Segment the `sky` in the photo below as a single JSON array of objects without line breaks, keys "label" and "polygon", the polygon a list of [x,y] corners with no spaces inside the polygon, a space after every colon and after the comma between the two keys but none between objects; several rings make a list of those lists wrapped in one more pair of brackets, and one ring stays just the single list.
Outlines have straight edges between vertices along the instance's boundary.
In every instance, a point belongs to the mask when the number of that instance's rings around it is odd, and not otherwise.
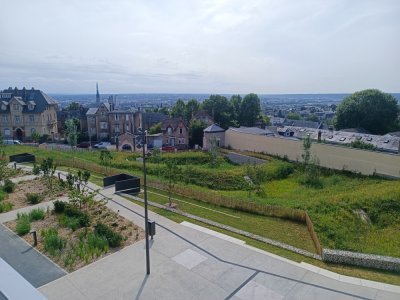
[{"label": "sky", "polygon": [[387,92],[400,92],[400,1],[396,0],[217,0],[59,0],[0,0],[1,13],[0,22],[0,89],[11,87],[34,87],[49,93],[94,93],[97,81],[102,93],[254,93],[264,94],[287,93],[349,93],[368,88],[377,88]]}]

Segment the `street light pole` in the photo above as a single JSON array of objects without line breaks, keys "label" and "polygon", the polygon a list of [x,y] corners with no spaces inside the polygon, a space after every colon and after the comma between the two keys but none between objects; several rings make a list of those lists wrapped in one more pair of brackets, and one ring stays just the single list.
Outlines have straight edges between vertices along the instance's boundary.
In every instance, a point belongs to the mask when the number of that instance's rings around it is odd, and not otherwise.
[{"label": "street light pole", "polygon": [[146,272],[149,276],[150,272],[150,265],[149,244],[149,234],[148,217],[148,213],[147,192],[146,171],[146,156],[145,152],[146,140],[146,133],[143,127],[143,119],[142,122],[142,139],[143,143],[142,148],[143,146],[143,175],[144,195],[144,200],[145,218],[145,222],[146,254]]}]

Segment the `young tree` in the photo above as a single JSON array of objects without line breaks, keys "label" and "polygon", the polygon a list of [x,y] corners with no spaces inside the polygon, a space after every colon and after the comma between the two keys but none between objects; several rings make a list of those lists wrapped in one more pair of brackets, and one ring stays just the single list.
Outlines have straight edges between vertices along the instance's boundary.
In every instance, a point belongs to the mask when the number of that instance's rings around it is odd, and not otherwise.
[{"label": "young tree", "polygon": [[101,163],[102,164],[106,166],[109,166],[113,158],[112,153],[107,149],[102,149],[100,152],[100,158],[99,156]]},{"label": "young tree", "polygon": [[164,177],[167,178],[168,184],[168,194],[169,204],[170,208],[172,206],[171,195],[173,189],[175,185],[178,181],[180,176],[181,170],[180,168],[174,160],[167,160],[166,163],[166,167],[164,170]]},{"label": "young tree", "polygon": [[209,150],[210,162],[211,166],[216,167],[218,164],[218,159],[220,151],[216,138],[215,137],[210,139],[210,146]]},{"label": "young tree", "polygon": [[77,119],[67,119],[65,122],[68,142],[72,147],[77,145],[78,131]]},{"label": "young tree", "polygon": [[39,143],[40,139],[41,139],[41,135],[37,132],[36,131],[31,134],[31,138],[35,143]]},{"label": "young tree", "polygon": [[303,152],[302,156],[303,160],[303,176],[301,180],[302,184],[316,188],[322,188],[323,184],[321,178],[320,179],[319,161],[317,157],[311,158],[311,150],[312,142],[310,136],[307,136],[303,141]]},{"label": "young tree", "polygon": [[55,175],[56,167],[57,167],[52,158],[47,158],[45,159],[44,159],[40,166],[40,171],[42,171],[44,178],[46,178],[49,189],[52,191],[53,185],[54,173]]}]

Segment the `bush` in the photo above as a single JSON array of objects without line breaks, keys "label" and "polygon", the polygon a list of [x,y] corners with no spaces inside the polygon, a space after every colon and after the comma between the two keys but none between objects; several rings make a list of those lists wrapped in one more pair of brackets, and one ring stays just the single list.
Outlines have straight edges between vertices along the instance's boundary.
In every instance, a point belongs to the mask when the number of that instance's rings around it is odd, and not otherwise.
[{"label": "bush", "polygon": [[60,214],[58,213],[63,213],[65,211],[66,203],[62,201],[58,200],[57,200],[53,202],[54,208],[55,213]]},{"label": "bush", "polygon": [[42,201],[42,196],[38,194],[32,193],[27,193],[26,196],[28,202],[32,204],[37,204]]},{"label": "bush", "polygon": [[95,233],[100,236],[105,238],[107,240],[110,247],[117,247],[121,245],[123,239],[122,235],[119,234],[114,231],[106,225],[102,223],[97,223],[95,227]]},{"label": "bush", "polygon": [[7,193],[11,193],[14,192],[15,188],[15,183],[13,183],[10,179],[6,179],[3,186],[3,191]]},{"label": "bush", "polygon": [[7,212],[11,210],[13,205],[11,203],[3,201],[0,201],[0,213]]},{"label": "bush", "polygon": [[60,219],[59,217],[59,222],[60,226],[69,228],[73,231],[78,230],[76,229],[80,228],[79,223],[79,219],[75,217],[70,217],[65,215],[61,215]]},{"label": "bush", "polygon": [[36,209],[32,209],[34,210],[30,211],[29,216],[30,221],[32,221],[43,220],[45,217],[45,213],[44,209],[38,208]]},{"label": "bush", "polygon": [[58,232],[55,228],[51,228],[47,230],[46,229],[42,230],[41,234],[43,238],[44,248],[46,251],[53,255],[60,251],[64,248],[66,244],[66,240],[58,236]]},{"label": "bush", "polygon": [[34,165],[32,171],[34,175],[39,175],[40,173],[40,167],[34,163]]},{"label": "bush", "polygon": [[64,211],[66,216],[71,217],[69,218],[74,218],[78,220],[79,227],[86,227],[90,225],[90,218],[88,214],[83,212],[80,210],[69,204],[67,204]]},{"label": "bush", "polygon": [[17,218],[18,218],[16,227],[16,231],[18,235],[24,235],[30,232],[31,228],[29,215],[25,214],[17,214]]}]

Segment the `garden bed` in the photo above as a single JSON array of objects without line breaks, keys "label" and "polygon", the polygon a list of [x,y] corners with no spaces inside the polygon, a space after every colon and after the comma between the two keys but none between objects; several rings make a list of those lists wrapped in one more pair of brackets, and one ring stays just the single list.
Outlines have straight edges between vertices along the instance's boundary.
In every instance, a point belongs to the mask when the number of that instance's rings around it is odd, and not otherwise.
[{"label": "garden bed", "polygon": [[53,261],[60,266],[68,271],[74,271],[101,258],[110,253],[115,252],[144,238],[144,231],[136,225],[108,209],[103,201],[96,201],[81,209],[70,204],[62,204],[65,208],[62,212],[59,208],[57,214],[54,209],[49,211],[39,210],[35,210],[29,214],[19,215],[19,219],[5,223],[10,229],[17,233],[30,244],[33,245],[33,236],[29,232],[36,229],[38,242],[36,249],[45,254]]}]

